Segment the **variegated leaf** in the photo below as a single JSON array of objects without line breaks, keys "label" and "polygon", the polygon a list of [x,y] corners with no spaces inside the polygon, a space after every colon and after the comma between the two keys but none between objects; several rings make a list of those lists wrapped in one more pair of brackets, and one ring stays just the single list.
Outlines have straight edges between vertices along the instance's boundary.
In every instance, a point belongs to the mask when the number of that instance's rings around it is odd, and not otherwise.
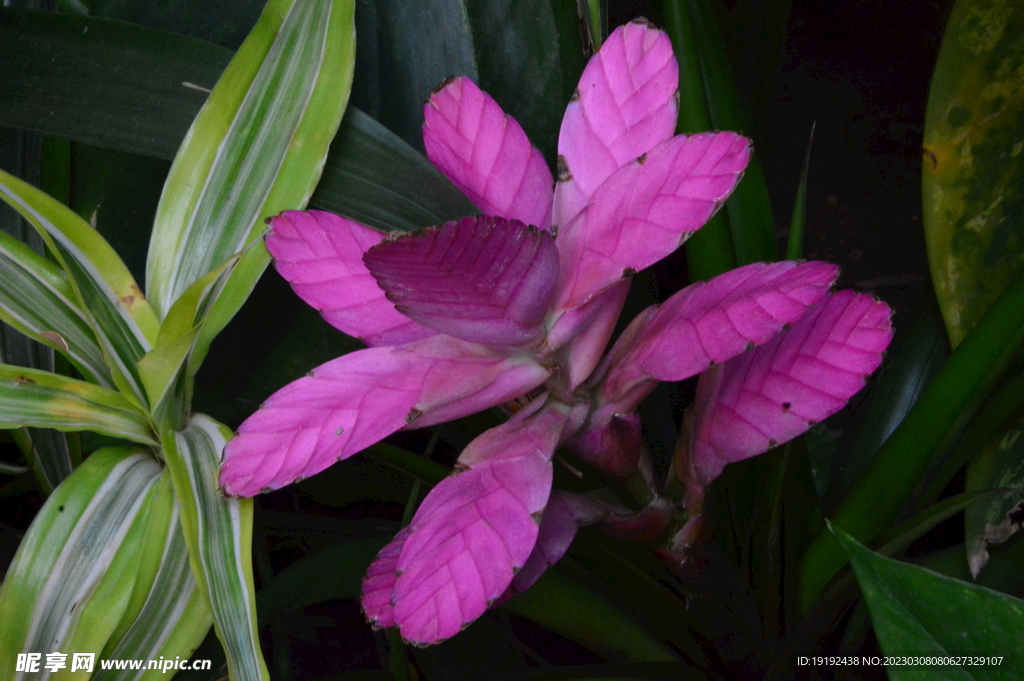
[{"label": "variegated leaf", "polygon": [[0,198],[9,204],[37,229],[66,272],[77,296],[79,306],[88,316],[115,383],[129,397],[141,405],[145,403],[145,396],[136,371],[136,363],[149,350],[158,330],[157,319],[127,268],[103,237],[69,208],[30,185],[0,170]]},{"label": "variegated leaf", "polygon": [[236,256],[190,286],[175,303],[162,323],[156,345],[138,364],[139,373],[148,395],[152,416],[157,423],[175,430],[181,428],[190,410],[194,376],[210,345],[200,345],[198,341],[208,313],[218,298],[240,256]]},{"label": "variegated leaf", "polygon": [[76,294],[63,270],[34,251],[30,247],[5,233],[0,231],[0,318],[22,333],[63,353],[87,379],[105,387],[115,387],[87,317],[79,307]]},{"label": "variegated leaf", "polygon": [[[114,632],[101,655],[102,659],[123,659],[144,660],[188,658],[206,635],[212,623],[205,595],[195,582],[189,562],[189,556],[171,483],[167,469],[157,484],[138,571],[129,603],[119,626]],[[135,681],[158,678],[167,673],[159,669],[120,670],[98,669],[92,681]]]},{"label": "variegated leaf", "polygon": [[[154,459],[142,450],[125,447],[107,447],[92,454],[49,498],[20,546],[0,592],[0,660],[14,660],[18,653],[66,651],[99,653],[120,620],[131,593],[153,496],[151,492],[162,471]],[[44,669],[38,673],[15,672],[13,664],[0,667],[0,679],[16,681],[23,679],[49,679],[50,673]]]},{"label": "variegated leaf", "polygon": [[171,474],[194,575],[208,602],[219,638],[225,650],[232,679],[270,680],[263,660],[256,628],[255,596],[251,560],[252,519],[253,505],[250,499],[224,498],[217,488],[221,453],[231,434],[229,429],[203,414],[196,414],[190,418],[183,431],[166,433],[163,438],[164,452]]},{"label": "variegated leaf", "polygon": [[[147,264],[147,288],[161,317],[167,314],[176,299],[191,285],[257,238],[263,229],[262,219],[285,209],[304,207],[321,173],[327,150],[346,106],[354,61],[353,0],[270,0],[249,36],[231,61],[187,135],[173,165],[158,210]],[[203,334],[210,339],[230,320],[247,296],[270,259],[265,248],[259,243],[240,260]]]},{"label": "variegated leaf", "polygon": [[0,364],[0,428],[10,428],[26,425],[68,431],[87,430],[153,445],[157,443],[147,416],[119,393],[92,384],[43,371]]}]

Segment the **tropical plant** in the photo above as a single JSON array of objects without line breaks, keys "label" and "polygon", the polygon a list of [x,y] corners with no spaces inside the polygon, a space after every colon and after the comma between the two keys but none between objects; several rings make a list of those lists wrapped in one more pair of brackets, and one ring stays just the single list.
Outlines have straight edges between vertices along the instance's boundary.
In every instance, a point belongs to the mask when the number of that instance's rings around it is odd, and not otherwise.
[{"label": "tropical plant", "polygon": [[[608,26],[617,3],[346,0],[131,3],[74,0],[54,12],[0,8],[0,124],[33,132],[4,132],[0,248],[0,421],[11,453],[2,464],[4,509],[37,509],[0,586],[0,678],[152,678],[164,671],[62,667],[49,653],[96,653],[99,659],[214,659],[213,669],[180,671],[182,678],[432,678],[876,678],[887,655],[925,658],[887,666],[891,678],[1015,678],[1021,644],[1020,509],[1024,290],[1020,213],[1022,17],[1002,0],[957,0],[936,67],[925,128],[923,215],[936,298],[889,322],[889,305],[850,290],[829,293],[838,269],[803,258],[807,159],[784,244],[778,244],[763,170],[767,102],[790,11],[763,2],[652,1],[644,9],[664,32],[643,21]],[[357,622],[345,638],[318,631],[325,612]],[[881,363],[882,370],[850,410],[829,421]],[[964,511],[962,541],[934,541]],[[271,260],[309,309],[274,274],[261,275]]]}]

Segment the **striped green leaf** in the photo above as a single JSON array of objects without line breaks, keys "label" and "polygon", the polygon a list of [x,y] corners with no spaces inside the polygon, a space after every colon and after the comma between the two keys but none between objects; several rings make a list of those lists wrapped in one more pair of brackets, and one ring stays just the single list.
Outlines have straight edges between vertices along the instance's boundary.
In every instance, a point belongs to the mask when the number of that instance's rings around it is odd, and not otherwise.
[{"label": "striped green leaf", "polygon": [[[152,491],[162,469],[148,453],[129,447],[107,447],[94,453],[56,489],[34,520],[13,561],[0,592],[0,660],[11,661],[22,652],[100,652],[117,625],[129,600],[153,498]],[[0,665],[0,680],[19,681],[23,678],[48,679],[49,672],[28,674],[14,671],[14,664]],[[69,674],[67,669],[61,678],[87,678],[88,674]]]},{"label": "striped green leaf", "polygon": [[21,242],[0,231],[0,319],[31,338],[62,352],[87,379],[105,387],[115,387],[88,320],[77,304],[75,292],[63,270]]},{"label": "striped green leaf", "polygon": [[0,170],[0,198],[9,204],[37,229],[52,252],[64,268],[77,295],[80,306],[91,318],[92,325],[116,384],[131,399],[144,404],[145,397],[136,369],[137,362],[150,349],[158,330],[158,320],[130,273],[116,253],[98,232],[70,209],[37,189]]},{"label": "striped green leaf", "polygon": [[[322,171],[329,144],[340,122],[348,98],[354,61],[353,0],[270,0],[255,27],[221,77],[188,134],[171,169],[158,210],[147,265],[147,290],[159,313],[165,316],[177,298],[190,286],[262,234],[264,218],[288,208],[304,208]],[[270,259],[259,243],[241,258],[203,333],[212,338],[238,310]]]},{"label": "striped green leaf", "polygon": [[163,447],[181,514],[181,521],[192,564],[192,571],[208,600],[217,633],[226,653],[231,679],[242,680],[269,679],[257,636],[255,600],[251,560],[252,522],[253,503],[251,499],[224,498],[217,488],[221,453],[231,434],[229,429],[203,414],[195,414],[191,418],[183,431],[166,433],[163,438]]},{"label": "striped green leaf", "polygon": [[[206,635],[212,623],[205,597],[195,582],[189,563],[189,557],[168,471],[166,469],[156,487],[138,570],[127,607],[119,625],[114,631],[101,655],[105,659],[159,659],[189,658]],[[160,670],[100,670],[92,677],[93,681],[135,681],[160,677],[165,673]]]},{"label": "striped green leaf", "polygon": [[[9,280],[0,285],[0,321],[0,344],[0,362],[50,371],[56,370],[53,348],[26,334],[27,329],[17,324],[7,313],[14,312],[18,318],[35,317],[35,293],[26,297],[33,302],[26,308],[18,303],[26,296],[11,295],[10,289],[17,289],[19,284]],[[57,168],[62,157],[59,143],[39,135],[8,129],[0,129],[0,166],[35,184],[57,186],[62,182],[61,173],[44,173],[44,169]],[[73,466],[66,436],[62,433],[48,429],[21,428],[13,431],[12,436],[34,473],[40,491],[47,497],[59,483],[71,473]],[[4,244],[14,240],[16,250],[27,246],[33,261],[45,251],[41,236],[14,211],[0,208],[0,236],[5,237]],[[0,262],[0,277],[18,280],[19,272],[8,272],[8,263]],[[9,258],[20,260],[16,254],[4,254],[0,259]],[[100,352],[98,366],[107,371]],[[46,269],[55,270],[52,263],[44,260]],[[50,306],[43,302],[44,309]]]},{"label": "striped green leaf", "polygon": [[0,428],[13,428],[25,425],[67,431],[88,430],[149,445],[157,444],[147,416],[119,393],[82,381],[44,371],[0,364]]},{"label": "striped green leaf", "polygon": [[194,376],[207,352],[211,338],[205,337],[200,341],[201,332],[210,311],[224,287],[240,256],[236,256],[190,286],[173,305],[162,323],[156,346],[139,363],[140,376],[146,388],[154,420],[163,427],[180,430],[190,410]]}]

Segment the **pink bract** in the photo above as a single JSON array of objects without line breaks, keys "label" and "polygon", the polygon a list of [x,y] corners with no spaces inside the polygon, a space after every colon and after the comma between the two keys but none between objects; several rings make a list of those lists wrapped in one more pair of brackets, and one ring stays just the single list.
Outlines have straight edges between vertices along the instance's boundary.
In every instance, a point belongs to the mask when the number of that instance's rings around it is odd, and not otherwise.
[{"label": "pink bract", "polygon": [[[428,494],[411,521],[378,555],[363,584],[362,602],[369,622],[397,627],[412,644],[431,644],[453,635],[513,591],[526,588],[566,551],[578,526],[600,521],[617,536],[646,539],[666,533],[676,511],[654,483],[636,407],[660,380],[677,381],[703,372],[683,458],[676,465],[696,513],[705,488],[726,463],[755,455],[839,409],[876,367],[891,335],[886,305],[848,291],[828,296],[838,270],[827,263],[754,263],[689,287],[640,314],[605,353],[628,292],[630,276],[671,254],[721,206],[739,181],[751,155],[749,140],[733,132],[674,136],[678,70],[667,35],[640,21],[616,29],[586,67],[560,127],[556,179],[515,120],[468,78],[451,79],[432,94],[424,109],[424,144],[430,159],[483,213],[390,238],[349,219],[315,211],[289,211],[272,220],[266,243],[282,276],[333,325],[371,346],[326,363],[272,395],[241,427],[225,449],[220,481],[228,494],[248,496],[310,476],[399,430],[437,424],[514,400],[517,414],[473,440],[460,457],[455,471]],[[615,478],[639,475],[656,498],[637,513],[588,498],[552,492],[552,456],[562,444]],[[825,396],[798,387],[817,376],[836,384]]]}]

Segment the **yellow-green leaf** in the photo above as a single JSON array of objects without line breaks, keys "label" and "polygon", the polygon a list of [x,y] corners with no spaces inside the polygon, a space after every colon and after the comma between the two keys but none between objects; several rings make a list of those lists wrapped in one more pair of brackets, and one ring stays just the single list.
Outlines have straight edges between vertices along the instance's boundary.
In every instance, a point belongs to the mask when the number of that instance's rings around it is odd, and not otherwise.
[{"label": "yellow-green leaf", "polygon": [[1017,0],[957,0],[947,26],[930,90],[924,134],[923,215],[932,277],[952,344],[956,346],[1006,287],[1024,272],[1024,65],[1024,12]]},{"label": "yellow-green leaf", "polygon": [[39,370],[0,364],[0,413],[4,422],[0,428],[11,428],[25,425],[67,431],[88,430],[153,446],[157,443],[147,416],[119,393],[86,382]]}]

